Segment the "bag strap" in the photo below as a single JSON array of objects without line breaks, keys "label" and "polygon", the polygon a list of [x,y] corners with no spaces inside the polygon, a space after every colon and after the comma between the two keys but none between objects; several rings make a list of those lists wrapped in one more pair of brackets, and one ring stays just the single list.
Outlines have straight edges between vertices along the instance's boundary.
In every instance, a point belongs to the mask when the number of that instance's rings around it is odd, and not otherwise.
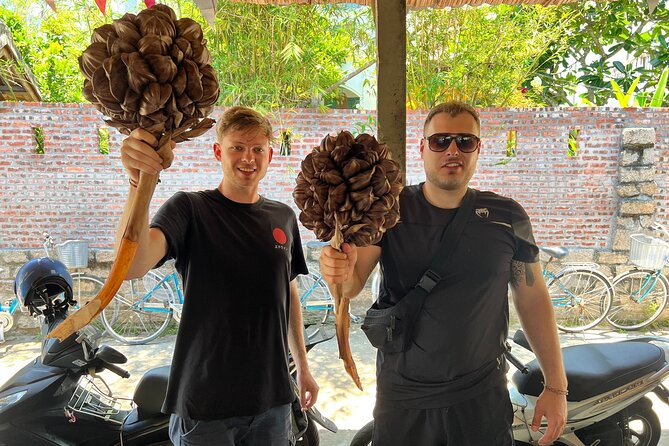
[{"label": "bag strap", "polygon": [[412,340],[412,333],[416,320],[426,298],[441,279],[449,264],[453,257],[452,255],[455,250],[455,247],[465,227],[474,205],[478,191],[474,189],[468,188],[462,203],[454,218],[445,230],[443,237],[438,249],[431,262],[429,267],[414,287],[402,300],[411,299],[408,303],[414,310],[409,317],[405,339],[405,348],[409,345]]},{"label": "bag strap", "polygon": [[440,281],[443,274],[452,258],[452,254],[455,250],[454,248],[462,233],[473,208],[477,193],[476,189],[468,189],[463,201],[454,218],[445,230],[442,241],[428,268],[418,282],[416,286],[425,291],[425,294],[429,294],[435,285]]}]

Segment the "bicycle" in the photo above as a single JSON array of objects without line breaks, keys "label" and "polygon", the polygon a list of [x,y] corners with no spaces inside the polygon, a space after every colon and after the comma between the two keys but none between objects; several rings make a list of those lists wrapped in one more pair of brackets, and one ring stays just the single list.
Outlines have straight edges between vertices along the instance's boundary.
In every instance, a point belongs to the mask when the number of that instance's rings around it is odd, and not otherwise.
[{"label": "bicycle", "polygon": [[[321,325],[327,324],[330,314],[334,313],[335,306],[333,297],[329,289],[322,276],[313,272],[303,275],[297,276],[297,283],[303,317],[303,322],[306,328],[306,333],[309,338],[319,331]],[[309,241],[306,245],[308,248],[317,249],[329,245],[329,242]],[[349,313],[352,322],[357,323],[362,322],[362,318],[353,314]]]},{"label": "bicycle", "polygon": [[[72,278],[73,286],[72,285],[73,299],[78,303],[74,306],[77,309],[86,304],[96,296],[104,284],[103,280],[96,276],[76,270],[86,268],[88,263],[88,243],[81,240],[68,240],[60,244],[56,244],[48,232],[43,232],[42,237],[43,249],[47,257],[52,257],[51,252],[55,250],[56,256],[68,269]],[[14,323],[14,314],[18,310],[24,311],[15,295],[13,298],[0,303],[0,342],[4,342],[4,333],[10,330]],[[106,329],[101,318],[97,318],[91,324],[101,335]]]},{"label": "bicycle", "polygon": [[[545,247],[540,249],[550,256],[542,271],[555,313],[558,328],[565,332],[580,332],[594,327],[604,320],[611,306],[613,299],[613,287],[608,277],[598,270],[599,266],[595,263],[567,263],[563,268],[556,272],[550,271],[549,266],[554,259],[562,259],[568,255],[568,249],[561,247]],[[381,285],[381,276],[378,270],[372,275],[372,298],[377,301]]]},{"label": "bicycle", "polygon": [[102,312],[102,319],[109,334],[120,342],[131,345],[144,344],[157,338],[167,329],[171,320],[180,321],[183,297],[177,272],[173,270],[169,275],[162,275],[155,271],[150,271],[143,277],[125,282],[121,291]]},{"label": "bicycle", "polygon": [[[664,266],[669,264],[669,243],[661,239],[643,234],[631,234],[630,261],[635,267],[613,279],[614,295],[614,304],[607,317],[607,321],[616,328],[626,330],[637,330],[647,326],[657,319],[667,306],[669,291],[669,281],[662,271]],[[661,224],[654,224],[650,229],[662,231],[669,238],[669,233]]]},{"label": "bicycle", "polygon": [[606,275],[599,271],[599,265],[595,263],[581,262],[565,263],[563,268],[554,274],[549,269],[550,263],[555,259],[562,259],[568,255],[568,249],[561,247],[540,247],[541,251],[551,256],[545,265],[542,273],[553,305],[558,328],[565,332],[580,332],[593,328],[604,320],[611,307],[614,293],[612,283]]}]

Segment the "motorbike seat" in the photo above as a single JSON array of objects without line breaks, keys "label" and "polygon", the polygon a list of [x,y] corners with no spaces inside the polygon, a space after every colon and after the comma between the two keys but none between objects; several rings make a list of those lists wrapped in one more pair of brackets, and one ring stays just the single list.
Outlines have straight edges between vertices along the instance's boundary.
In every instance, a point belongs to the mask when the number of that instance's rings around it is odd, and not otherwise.
[{"label": "motorbike seat", "polygon": [[165,398],[170,368],[169,365],[148,370],[142,377],[137,385],[133,399],[137,406],[138,415],[141,420],[161,413],[161,409]]},{"label": "motorbike seat", "polygon": [[540,250],[544,252],[550,256],[557,259],[561,259],[567,256],[569,253],[568,249],[567,249],[563,247],[540,247]]},{"label": "motorbike seat", "polygon": [[[562,348],[563,360],[568,382],[568,401],[582,401],[612,390],[629,383],[648,374],[659,370],[666,365],[665,352],[659,347],[650,343],[629,341],[622,342],[579,345]],[[523,375],[518,371],[514,373],[512,380],[520,393],[537,397],[543,390],[543,377],[537,360],[533,360],[527,366],[530,373]]]}]

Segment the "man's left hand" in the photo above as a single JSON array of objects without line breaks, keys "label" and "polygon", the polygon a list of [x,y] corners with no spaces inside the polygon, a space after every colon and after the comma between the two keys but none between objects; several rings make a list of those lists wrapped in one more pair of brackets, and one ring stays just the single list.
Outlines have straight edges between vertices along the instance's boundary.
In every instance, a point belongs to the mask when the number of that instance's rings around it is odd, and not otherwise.
[{"label": "man's left hand", "polygon": [[567,407],[566,396],[557,394],[547,390],[544,390],[537,400],[534,415],[532,422],[532,430],[536,433],[541,425],[541,417],[545,417],[547,421],[547,427],[543,435],[539,440],[539,445],[550,445],[561,435],[565,427],[567,416]]},{"label": "man's left hand", "polygon": [[300,395],[300,402],[302,410],[306,410],[312,407],[316,402],[319,391],[319,387],[310,372],[308,371],[297,372],[297,382]]}]

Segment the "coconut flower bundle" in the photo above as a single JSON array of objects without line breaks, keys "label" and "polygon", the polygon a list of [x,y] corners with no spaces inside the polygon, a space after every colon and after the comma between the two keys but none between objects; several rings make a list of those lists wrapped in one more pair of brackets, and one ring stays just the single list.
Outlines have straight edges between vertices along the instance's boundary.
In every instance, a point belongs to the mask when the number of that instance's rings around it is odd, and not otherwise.
[{"label": "coconut flower bundle", "polygon": [[[174,161],[167,143],[172,140],[178,143],[203,134],[214,125],[214,120],[206,117],[212,112],[219,93],[218,82],[200,25],[190,18],[177,19],[173,10],[165,5],[158,4],[137,14],[126,14],[121,18],[94,30],[90,44],[78,60],[84,79],[83,95],[104,115],[104,122],[127,135],[139,127],[152,134],[158,142],[155,148],[162,157],[164,169]],[[90,322],[109,304],[124,280],[137,249],[139,229],[142,225],[141,210],[148,206],[158,181],[158,175],[151,175],[141,172],[127,225],[108,279],[96,298],[70,316],[47,336],[64,339]]]},{"label": "coconut flower bundle", "polygon": [[[301,163],[301,171],[297,177],[293,197],[301,212],[299,218],[303,225],[314,232],[320,241],[329,241],[333,248],[340,250],[343,243],[351,243],[360,247],[378,243],[385,231],[395,225],[399,218],[399,194],[402,188],[402,180],[399,164],[392,160],[387,146],[378,142],[371,134],[361,134],[354,138],[350,132],[342,131],[336,137],[329,135],[322,139],[320,146],[313,149]],[[350,301],[342,293],[342,287],[339,283],[335,288],[335,300],[336,330],[340,358],[344,361],[345,369],[360,390],[362,387],[351,352],[349,342],[350,317],[349,312]]]}]

